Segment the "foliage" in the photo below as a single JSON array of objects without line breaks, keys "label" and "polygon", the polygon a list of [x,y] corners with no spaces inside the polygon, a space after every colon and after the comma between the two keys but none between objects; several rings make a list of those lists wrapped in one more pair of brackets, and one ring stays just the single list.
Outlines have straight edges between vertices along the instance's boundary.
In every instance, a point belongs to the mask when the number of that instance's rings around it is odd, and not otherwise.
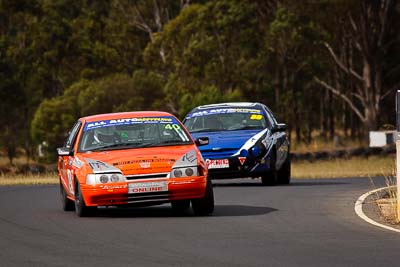
[{"label": "foliage", "polygon": [[[358,129],[376,128],[383,124],[394,124],[394,89],[400,84],[399,77],[400,4],[397,0],[353,1],[237,0],[159,0],[155,1],[111,0],[98,1],[78,0],[17,0],[13,1],[0,1],[0,96],[2,100],[0,112],[7,115],[0,118],[0,148],[7,151],[11,162],[18,147],[24,148],[28,155],[32,155],[36,145],[46,141],[53,156],[55,147],[61,145],[66,131],[78,117],[107,112],[156,109],[169,111],[182,118],[192,108],[201,104],[229,101],[258,101],[267,104],[281,120],[287,123],[299,142],[310,142],[312,132],[319,131],[324,138],[335,136],[340,128],[347,135],[362,138],[366,133]],[[359,75],[349,75],[349,68]]]},{"label": "foliage", "polygon": [[[236,90],[250,91],[253,84],[241,78],[243,73],[248,69],[257,53],[257,24],[254,16],[255,6],[245,1],[211,1],[204,5],[192,5],[183,10],[177,17],[166,25],[164,29],[146,49],[145,54],[147,61],[152,61],[152,65],[167,76],[167,83],[164,89],[166,94],[168,107],[174,112],[182,116],[182,112],[194,107],[193,103],[187,100],[187,95],[195,95],[204,90],[203,94],[212,87],[219,89],[221,97],[216,96],[214,100],[224,101],[229,99],[230,92]],[[165,51],[166,63],[155,61],[157,52],[162,46]]]},{"label": "foliage", "polygon": [[[31,130],[33,138],[37,143],[41,143],[45,142],[48,146],[48,159],[54,159],[54,153],[56,148],[62,146],[63,142],[66,138],[66,134],[75,121],[80,117],[103,113],[151,109],[159,104],[155,100],[162,97],[157,93],[161,92],[161,82],[158,76],[153,73],[148,73],[145,71],[139,70],[134,73],[133,77],[125,74],[116,74],[95,80],[82,80],[67,88],[62,96],[44,100],[39,107],[33,120]],[[152,93],[147,92],[148,89],[153,89]]]}]

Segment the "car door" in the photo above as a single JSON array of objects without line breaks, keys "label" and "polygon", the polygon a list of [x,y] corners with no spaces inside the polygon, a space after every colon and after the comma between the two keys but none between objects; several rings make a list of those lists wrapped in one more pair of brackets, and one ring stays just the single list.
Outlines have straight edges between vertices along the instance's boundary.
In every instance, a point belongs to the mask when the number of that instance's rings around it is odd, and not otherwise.
[{"label": "car door", "polygon": [[63,185],[67,190],[70,194],[74,195],[73,179],[73,175],[71,166],[74,159],[74,153],[73,149],[75,145],[78,133],[81,128],[82,123],[79,121],[77,121],[72,128],[64,145],[63,149],[71,151],[70,155],[65,155],[59,156],[58,165],[61,181]]},{"label": "car door", "polygon": [[[273,133],[273,137],[275,141],[276,151],[276,164],[278,169],[279,169],[286,159],[286,158],[288,154],[288,148],[289,144],[287,136],[285,131],[280,130]],[[278,123],[275,118],[271,111],[267,108],[266,109],[266,113],[271,123],[272,127],[273,128],[274,128],[278,127]]]}]

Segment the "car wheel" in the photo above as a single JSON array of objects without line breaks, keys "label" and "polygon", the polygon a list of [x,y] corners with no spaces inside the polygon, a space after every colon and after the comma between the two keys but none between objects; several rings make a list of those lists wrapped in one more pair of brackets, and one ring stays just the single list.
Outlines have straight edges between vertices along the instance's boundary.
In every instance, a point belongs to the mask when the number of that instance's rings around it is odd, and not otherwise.
[{"label": "car wheel", "polygon": [[171,201],[171,206],[174,213],[181,214],[185,212],[185,211],[189,209],[190,205],[190,200],[177,200],[175,201]]},{"label": "car wheel", "polygon": [[60,194],[61,198],[62,208],[64,211],[73,211],[75,209],[74,202],[67,197],[67,194],[60,180]]},{"label": "car wheel", "polygon": [[289,184],[291,179],[291,161],[289,155],[288,155],[286,159],[278,173],[278,183],[283,184]]},{"label": "car wheel", "polygon": [[193,211],[196,216],[203,216],[210,215],[214,210],[214,197],[212,185],[211,181],[209,179],[206,186],[206,190],[205,194],[203,198],[196,199],[192,199],[191,201],[192,203],[192,207]]},{"label": "car wheel", "polygon": [[75,212],[78,217],[84,217],[92,215],[96,207],[90,207],[86,206],[86,205],[83,198],[82,191],[81,193],[79,182],[76,182],[75,185]]},{"label": "car wheel", "polygon": [[270,160],[270,168],[266,173],[261,176],[262,185],[271,186],[275,185],[277,183],[278,175],[276,168],[276,154],[274,151],[271,153]]}]

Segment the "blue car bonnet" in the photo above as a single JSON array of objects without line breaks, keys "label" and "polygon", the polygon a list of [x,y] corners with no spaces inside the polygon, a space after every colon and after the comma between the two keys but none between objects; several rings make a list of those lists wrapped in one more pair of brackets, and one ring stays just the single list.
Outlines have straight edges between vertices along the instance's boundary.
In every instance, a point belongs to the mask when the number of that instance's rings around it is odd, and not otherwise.
[{"label": "blue car bonnet", "polygon": [[192,133],[193,138],[196,139],[200,137],[209,137],[209,145],[200,146],[199,149],[204,157],[209,159],[229,157],[236,153],[249,139],[264,129],[259,129],[257,130],[251,130],[229,131],[203,132],[199,133]]}]

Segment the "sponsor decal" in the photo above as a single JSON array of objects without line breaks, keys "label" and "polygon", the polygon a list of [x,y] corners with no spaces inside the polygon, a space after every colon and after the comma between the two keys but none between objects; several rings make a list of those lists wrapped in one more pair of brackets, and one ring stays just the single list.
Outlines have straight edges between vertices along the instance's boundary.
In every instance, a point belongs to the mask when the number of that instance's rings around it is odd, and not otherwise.
[{"label": "sponsor decal", "polygon": [[173,166],[173,168],[182,167],[196,166],[197,164],[197,155],[194,149],[190,150],[177,160]]},{"label": "sponsor decal", "polygon": [[75,157],[72,163],[73,166],[77,168],[81,168],[83,166],[83,162],[77,157]]},{"label": "sponsor decal", "polygon": [[100,185],[100,188],[104,190],[122,189],[128,188],[127,187],[126,183],[125,185]]},{"label": "sponsor decal", "polygon": [[67,173],[68,183],[69,189],[72,195],[74,195],[73,179],[73,172],[69,169],[67,169]]},{"label": "sponsor decal", "polygon": [[187,161],[191,163],[192,163],[197,160],[196,153],[194,150],[191,150],[182,157],[182,161]]},{"label": "sponsor decal", "polygon": [[142,118],[128,118],[118,119],[106,120],[94,122],[90,122],[85,125],[84,131],[86,131],[92,129],[111,126],[121,125],[142,124],[150,123],[151,124],[178,124],[177,120],[175,118],[171,117],[144,117]]},{"label": "sponsor decal", "polygon": [[239,160],[241,165],[243,165],[246,159],[246,157],[238,157]]},{"label": "sponsor decal", "polygon": [[258,109],[242,108],[220,108],[216,109],[212,109],[194,112],[194,113],[188,115],[187,118],[202,116],[212,115],[217,114],[239,113],[252,114],[260,114],[263,112],[262,111]]},{"label": "sponsor decal", "polygon": [[92,169],[94,173],[99,173],[116,172],[121,173],[121,170],[113,166],[98,160],[92,160],[94,159],[85,158],[86,161]]},{"label": "sponsor decal", "polygon": [[172,164],[175,162],[175,159],[159,158],[153,158],[155,159],[137,160],[130,160],[118,162],[114,162],[113,165],[114,166],[119,166],[132,164],[144,162],[155,163],[162,162],[166,162],[171,165]]},{"label": "sponsor decal", "polygon": [[168,185],[166,181],[158,181],[156,182],[147,182],[129,183],[128,186],[128,193],[144,193],[157,192],[161,192],[168,191]]},{"label": "sponsor decal", "polygon": [[144,162],[140,162],[139,164],[141,168],[150,168],[151,167],[151,163],[148,161],[142,161]]},{"label": "sponsor decal", "polygon": [[210,169],[216,169],[225,168],[229,168],[229,160],[227,159],[216,159],[214,160],[206,159],[206,164],[209,170]]}]

